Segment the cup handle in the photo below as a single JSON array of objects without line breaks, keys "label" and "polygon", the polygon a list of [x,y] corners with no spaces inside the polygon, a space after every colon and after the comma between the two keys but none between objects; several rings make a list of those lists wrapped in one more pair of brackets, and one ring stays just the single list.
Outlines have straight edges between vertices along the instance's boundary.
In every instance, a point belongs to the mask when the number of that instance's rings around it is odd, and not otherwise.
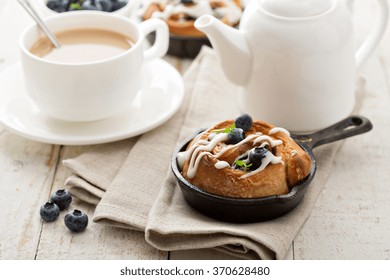
[{"label": "cup handle", "polygon": [[168,49],[169,41],[169,30],[167,24],[163,20],[154,18],[153,19],[149,19],[145,21],[140,24],[140,28],[143,33],[145,37],[151,32],[156,31],[156,38],[154,44],[149,48],[144,51],[144,59],[147,60],[151,60],[151,59],[163,57],[166,53]]}]

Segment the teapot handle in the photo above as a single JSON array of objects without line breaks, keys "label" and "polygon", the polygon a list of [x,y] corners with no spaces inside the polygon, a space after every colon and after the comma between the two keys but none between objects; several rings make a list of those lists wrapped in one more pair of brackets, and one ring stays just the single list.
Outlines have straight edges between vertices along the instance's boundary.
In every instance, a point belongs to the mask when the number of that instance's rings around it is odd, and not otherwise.
[{"label": "teapot handle", "polygon": [[[388,22],[389,12],[389,6],[387,0],[378,0],[379,8],[380,13],[375,25],[366,39],[356,52],[356,56],[355,54],[357,69],[364,63],[375,48],[379,43],[385,31]],[[351,11],[354,0],[346,0],[346,4]]]}]

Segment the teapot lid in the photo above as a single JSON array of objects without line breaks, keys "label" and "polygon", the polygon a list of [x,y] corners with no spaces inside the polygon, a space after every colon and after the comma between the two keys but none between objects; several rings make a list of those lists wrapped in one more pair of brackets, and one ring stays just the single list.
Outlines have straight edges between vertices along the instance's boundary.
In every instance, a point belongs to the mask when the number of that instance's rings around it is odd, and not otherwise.
[{"label": "teapot lid", "polygon": [[295,18],[309,17],[318,15],[323,13],[331,7],[334,0],[260,0],[259,4],[263,9],[272,14],[277,16]]}]

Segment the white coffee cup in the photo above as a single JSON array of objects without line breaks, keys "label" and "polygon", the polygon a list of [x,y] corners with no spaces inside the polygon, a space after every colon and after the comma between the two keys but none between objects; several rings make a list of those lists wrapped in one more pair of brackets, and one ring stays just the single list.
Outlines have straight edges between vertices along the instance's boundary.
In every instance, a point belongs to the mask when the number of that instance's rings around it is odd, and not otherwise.
[{"label": "white coffee cup", "polygon": [[[167,52],[169,41],[169,32],[166,23],[157,19],[152,19],[138,24],[125,17],[110,13],[91,11],[79,11],[60,14],[44,19],[48,26],[54,33],[59,31],[86,28],[103,29],[123,34],[131,38],[134,42],[132,47],[120,54],[103,60],[83,63],[67,63],[55,62],[36,56],[30,52],[31,46],[40,38],[44,36],[40,29],[35,24],[27,28],[21,35],[20,39],[21,57],[27,93],[42,112],[54,118],[69,121],[91,121],[103,119],[129,108],[136,95],[141,89],[143,82],[143,65],[145,61],[161,57]],[[149,48],[145,50],[144,45],[145,36],[156,30],[156,39],[154,44]]]}]

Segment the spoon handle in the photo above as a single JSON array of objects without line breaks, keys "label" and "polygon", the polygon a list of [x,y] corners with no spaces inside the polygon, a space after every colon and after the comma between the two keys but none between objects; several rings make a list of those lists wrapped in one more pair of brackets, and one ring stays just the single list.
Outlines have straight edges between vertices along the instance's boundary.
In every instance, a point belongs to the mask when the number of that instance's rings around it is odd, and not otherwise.
[{"label": "spoon handle", "polygon": [[56,48],[60,48],[61,46],[60,44],[52,32],[49,30],[35,10],[31,5],[28,0],[18,0],[18,1],[20,4],[30,15],[36,22],[38,25],[50,40],[52,43]]}]

